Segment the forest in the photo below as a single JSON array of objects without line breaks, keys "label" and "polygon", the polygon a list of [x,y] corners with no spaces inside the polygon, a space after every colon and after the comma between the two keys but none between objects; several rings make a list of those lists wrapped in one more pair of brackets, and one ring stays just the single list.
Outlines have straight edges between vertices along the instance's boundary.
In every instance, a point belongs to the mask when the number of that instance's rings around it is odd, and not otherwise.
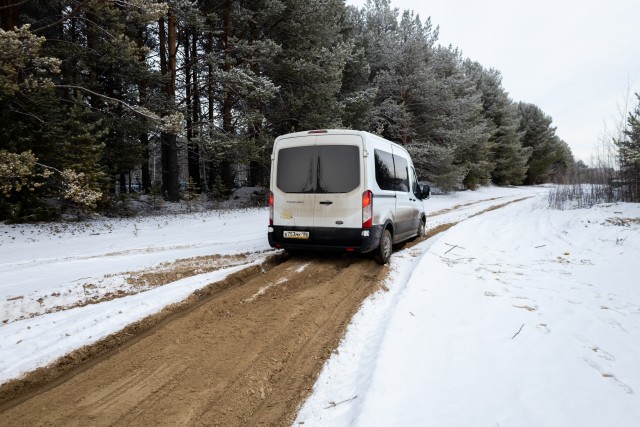
[{"label": "forest", "polygon": [[464,57],[458,47],[438,45],[438,26],[408,10],[400,11],[388,0],[369,0],[363,8],[347,6],[343,0],[81,0],[3,0],[0,13],[0,220],[52,220],[68,209],[91,211],[109,210],[115,197],[133,193],[155,194],[169,201],[178,201],[188,193],[216,199],[227,197],[236,186],[268,186],[271,148],[276,136],[300,130],[339,128],[366,130],[406,146],[413,156],[419,176],[443,190],[474,189],[481,185],[530,185],[561,180],[576,166],[568,145],[556,135],[551,118],[534,104],[513,101],[502,84],[501,72]]}]

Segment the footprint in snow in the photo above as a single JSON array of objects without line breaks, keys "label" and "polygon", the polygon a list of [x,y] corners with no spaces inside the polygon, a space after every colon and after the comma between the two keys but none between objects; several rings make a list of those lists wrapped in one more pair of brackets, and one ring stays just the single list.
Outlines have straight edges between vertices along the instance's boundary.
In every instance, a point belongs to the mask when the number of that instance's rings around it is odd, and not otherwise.
[{"label": "footprint in snow", "polygon": [[630,394],[634,393],[633,389],[628,385],[617,378],[612,372],[606,371],[602,368],[594,361],[586,357],[582,359],[600,374],[602,378],[609,380],[613,382],[622,389],[625,393]]},{"label": "footprint in snow", "polygon": [[[515,300],[522,303],[520,304],[512,304],[513,307],[518,308],[524,309],[531,312],[536,311],[538,310],[538,306],[533,302],[536,302],[531,300],[527,297],[521,296],[517,296],[510,299]],[[525,302],[530,302],[526,305]]]},{"label": "footprint in snow", "polygon": [[591,350],[595,353],[601,358],[610,361],[616,361],[615,356],[596,346],[592,347]]},{"label": "footprint in snow", "polygon": [[536,329],[540,331],[545,334],[549,334],[552,332],[546,323],[540,323],[536,325]]},{"label": "footprint in snow", "polygon": [[531,306],[529,305],[511,305],[516,308],[521,308],[531,312],[533,311],[537,311],[538,310],[538,306],[536,305]]}]

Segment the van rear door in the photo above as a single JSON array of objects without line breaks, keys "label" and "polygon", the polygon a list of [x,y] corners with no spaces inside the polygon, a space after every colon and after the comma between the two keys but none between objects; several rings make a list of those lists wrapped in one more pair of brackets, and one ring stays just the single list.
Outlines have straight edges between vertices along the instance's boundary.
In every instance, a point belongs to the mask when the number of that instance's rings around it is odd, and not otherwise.
[{"label": "van rear door", "polygon": [[313,226],[314,195],[313,170],[315,166],[315,136],[306,136],[302,137],[286,138],[277,142],[275,154],[275,174],[272,178],[272,188],[274,200],[273,207],[273,226],[284,226],[287,232],[279,231],[280,237],[309,241],[311,237],[310,231]]}]

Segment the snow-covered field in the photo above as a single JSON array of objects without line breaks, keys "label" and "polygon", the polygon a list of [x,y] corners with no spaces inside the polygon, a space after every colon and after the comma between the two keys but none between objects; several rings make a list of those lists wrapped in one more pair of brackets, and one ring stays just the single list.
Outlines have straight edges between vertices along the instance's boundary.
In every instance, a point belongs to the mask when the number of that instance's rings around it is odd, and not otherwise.
[{"label": "snow-covered field", "polygon": [[[356,315],[337,353],[327,362],[311,396],[300,411],[297,422],[306,426],[375,425],[593,425],[640,426],[640,206],[629,204],[602,205],[586,210],[555,211],[547,208],[545,188],[485,188],[478,191],[431,197],[424,205],[430,216],[427,227],[461,221],[458,225],[419,244],[393,254],[386,292],[375,293]],[[0,225],[0,383],[47,364],[70,351],[112,333],[249,264],[258,263],[271,252],[266,239],[267,209],[255,209],[56,225]],[[192,270],[201,273],[160,286],[132,279],[138,271],[160,271],[176,260],[194,258]],[[476,216],[487,208],[524,198],[528,199]]]}]

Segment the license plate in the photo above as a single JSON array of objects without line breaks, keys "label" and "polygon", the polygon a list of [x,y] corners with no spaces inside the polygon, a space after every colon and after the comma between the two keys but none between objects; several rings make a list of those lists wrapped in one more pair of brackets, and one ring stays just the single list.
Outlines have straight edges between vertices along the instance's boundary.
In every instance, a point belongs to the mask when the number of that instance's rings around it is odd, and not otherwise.
[{"label": "license plate", "polygon": [[283,236],[284,238],[297,239],[309,239],[309,232],[305,231],[283,231]]}]

